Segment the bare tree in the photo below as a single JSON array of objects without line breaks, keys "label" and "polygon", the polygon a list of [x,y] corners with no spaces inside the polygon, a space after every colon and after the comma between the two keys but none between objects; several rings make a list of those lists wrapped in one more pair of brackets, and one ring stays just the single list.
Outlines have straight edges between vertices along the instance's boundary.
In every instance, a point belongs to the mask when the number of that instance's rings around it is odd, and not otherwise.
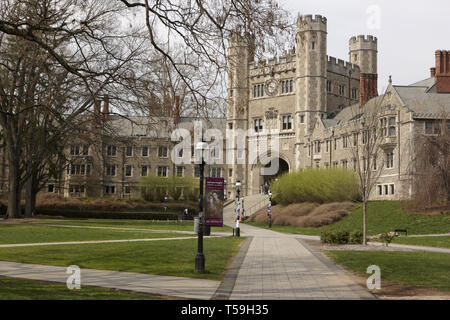
[{"label": "bare tree", "polygon": [[385,144],[388,137],[388,133],[385,129],[383,115],[384,111],[383,106],[383,101],[384,95],[373,99],[361,106],[352,106],[352,117],[347,125],[345,139],[349,149],[350,156],[352,157],[353,167],[359,179],[359,184],[363,205],[363,244],[367,246],[367,206],[372,192],[381,174],[385,164],[384,157],[384,152],[381,147]]},{"label": "bare tree", "polygon": [[435,205],[449,205],[450,201],[450,132],[449,123],[450,115],[444,111],[440,114],[439,119],[426,120],[425,132],[416,135],[414,139],[414,157],[411,164],[411,172],[413,176],[413,188],[414,192],[413,199],[416,204],[423,208]]},{"label": "bare tree", "polygon": [[102,1],[52,0],[39,1],[24,0],[20,1],[4,1],[0,5],[0,120],[9,166],[9,183],[8,218],[19,217],[21,191],[26,181],[30,183],[29,194],[39,186],[39,173],[43,168],[51,173],[56,163],[61,163],[60,141],[65,141],[83,121],[94,100],[101,94],[112,92],[117,99],[133,101],[132,94],[127,96],[128,88],[132,86],[136,74],[129,71],[141,63],[140,56],[145,51],[144,40],[133,36],[129,30],[123,32],[117,22],[119,9]]},{"label": "bare tree", "polygon": [[[295,28],[288,12],[281,8],[276,0],[230,0],[188,1],[180,0],[152,2],[148,0],[135,1],[123,0],[108,1],[94,0],[44,0],[52,3],[52,7],[65,13],[64,19],[60,19],[53,24],[42,26],[41,19],[30,21],[19,14],[5,14],[0,17],[0,32],[19,37],[34,42],[51,55],[57,62],[71,73],[83,77],[95,74],[110,75],[113,68],[97,65],[94,71],[92,63],[84,62],[94,55],[108,56],[120,61],[122,44],[129,35],[141,35],[140,30],[147,29],[146,40],[152,55],[162,57],[180,77],[191,96],[190,104],[197,109],[197,114],[204,116],[202,108],[208,104],[214,104],[210,99],[219,93],[224,94],[225,82],[227,38],[233,33],[238,32],[252,39],[256,55],[261,56],[268,52],[272,54],[284,48],[287,40],[292,46]],[[72,56],[63,55],[57,44],[49,41],[49,33],[55,38],[72,40],[75,50]],[[35,10],[38,2],[31,0],[5,0],[3,9],[9,13],[12,6],[29,7]],[[137,72],[138,68],[129,68],[130,75]],[[135,73],[132,78],[140,79]],[[118,29],[117,21],[122,22]]]},{"label": "bare tree", "polygon": [[[217,103],[215,99],[219,94],[224,94],[227,65],[227,40],[232,33],[239,33],[249,38],[254,45],[253,49],[256,55],[260,57],[269,52],[272,54],[285,47],[287,41],[293,45],[294,28],[289,13],[281,8],[276,0],[264,0],[260,1],[246,0],[231,0],[188,1],[178,0],[161,2],[145,0],[137,1],[117,0],[145,22],[149,41],[152,47],[178,75],[190,94],[190,105],[196,108],[196,113],[206,118],[208,109],[204,106]],[[174,51],[173,47],[180,48]]]},{"label": "bare tree", "polygon": [[[47,143],[43,148],[63,137],[63,141],[100,94],[109,95],[116,103],[116,108],[137,108],[149,106],[141,103],[142,92],[149,82],[150,69],[145,67],[146,62],[163,58],[165,67],[169,66],[178,76],[182,83],[176,90],[187,91],[190,102],[196,110],[197,115],[208,116],[207,105],[214,105],[214,99],[223,92],[226,66],[226,39],[235,31],[255,39],[256,48],[270,49],[273,42],[283,39],[281,32],[293,35],[293,29],[286,12],[280,8],[275,0],[253,1],[249,0],[173,1],[160,2],[119,0],[107,2],[100,0],[5,0],[0,3],[0,48],[1,52],[0,117],[6,149],[8,155],[10,192],[8,217],[15,217],[19,215],[20,192],[25,182],[32,180],[38,170],[31,169],[26,160],[34,157],[36,150],[41,152],[40,147],[28,148],[35,140],[30,139],[29,121],[34,117],[42,118],[50,114],[52,129],[62,131],[51,139],[40,139]],[[41,83],[43,78],[49,83],[54,79],[63,83],[56,97],[45,91],[46,84]],[[40,164],[47,158],[47,169],[60,161],[51,154],[41,155]],[[144,37],[140,23],[125,25],[127,20],[134,14],[137,22],[141,17],[146,30]],[[51,100],[36,99],[39,94],[46,94]],[[156,59],[140,58],[145,51]],[[61,78],[51,77],[56,69]],[[173,46],[181,45],[181,51],[173,50]],[[67,99],[63,99],[58,95],[65,95]],[[52,66],[46,69],[42,65]]]}]

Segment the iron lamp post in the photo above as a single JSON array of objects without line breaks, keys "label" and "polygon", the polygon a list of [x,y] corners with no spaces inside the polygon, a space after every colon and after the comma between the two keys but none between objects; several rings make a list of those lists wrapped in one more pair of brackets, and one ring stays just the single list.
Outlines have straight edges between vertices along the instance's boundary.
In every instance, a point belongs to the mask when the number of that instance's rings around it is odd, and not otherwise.
[{"label": "iron lamp post", "polygon": [[208,149],[208,145],[203,141],[196,144],[196,149],[201,152],[200,175],[200,186],[199,201],[198,205],[199,209],[199,217],[198,240],[198,248],[197,253],[195,259],[195,273],[203,273],[205,269],[205,257],[203,251],[203,203],[204,171],[205,163],[204,158],[203,151]]},{"label": "iron lamp post", "polygon": [[236,201],[236,236],[239,237],[240,237],[240,229],[239,225],[240,221],[240,209],[241,211],[240,204],[240,194],[241,184],[240,180],[237,180],[236,185],[237,198]]}]

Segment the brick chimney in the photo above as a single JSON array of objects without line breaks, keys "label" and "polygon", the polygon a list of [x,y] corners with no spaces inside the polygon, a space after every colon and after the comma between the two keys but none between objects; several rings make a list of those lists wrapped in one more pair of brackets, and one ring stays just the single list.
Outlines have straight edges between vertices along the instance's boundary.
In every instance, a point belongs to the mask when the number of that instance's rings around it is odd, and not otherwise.
[{"label": "brick chimney", "polygon": [[433,79],[436,75],[436,68],[434,67],[432,68],[430,68],[430,74]]},{"label": "brick chimney", "polygon": [[436,60],[436,89],[438,93],[450,93],[450,51],[441,51],[439,50],[435,52]]},{"label": "brick chimney", "polygon": [[104,98],[102,112],[102,120],[105,121],[106,121],[109,115],[109,96],[107,95],[105,95]]},{"label": "brick chimney", "polygon": [[373,98],[378,96],[377,81],[378,83],[378,75],[376,74],[361,73],[360,78],[360,90],[359,101],[360,107],[362,106],[368,101]]},{"label": "brick chimney", "polygon": [[173,120],[175,125],[177,125],[179,123],[180,113],[180,98],[179,96],[175,96],[175,101],[173,115]]},{"label": "brick chimney", "polygon": [[100,110],[101,106],[101,102],[98,100],[94,100],[93,118],[93,121],[95,125],[98,125],[100,122],[101,116],[101,112]]}]

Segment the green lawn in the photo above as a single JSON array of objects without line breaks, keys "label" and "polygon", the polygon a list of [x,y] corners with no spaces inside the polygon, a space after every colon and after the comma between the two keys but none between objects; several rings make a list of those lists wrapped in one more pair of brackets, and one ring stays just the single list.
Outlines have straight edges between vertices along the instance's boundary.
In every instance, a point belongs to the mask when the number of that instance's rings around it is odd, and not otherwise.
[{"label": "green lawn", "polygon": [[381,271],[381,285],[383,288],[383,280],[395,282],[415,287],[424,288],[432,288],[444,291],[450,291],[450,254],[422,252],[403,252],[381,251],[324,251],[326,255],[330,257],[338,264],[342,265],[364,277],[370,277],[366,272],[368,266],[373,265],[379,266]]},{"label": "green lawn", "polygon": [[162,297],[128,291],[103,288],[99,287],[83,286],[78,290],[69,290],[65,284],[32,280],[19,279],[4,277],[0,277],[0,300],[148,300],[161,299]]},{"label": "green lawn", "polygon": [[[162,221],[140,220],[112,219],[41,219],[25,222],[31,224],[66,224],[83,226],[81,225],[95,226],[110,227],[133,228],[145,229],[162,230],[193,231],[194,227],[194,221],[188,221],[179,222],[175,221]],[[226,226],[222,227],[212,227],[211,232],[232,232],[232,228]]]},{"label": "green lawn", "polygon": [[223,272],[230,261],[239,250],[239,245],[245,238],[224,237],[222,238],[204,238],[204,252],[206,261],[204,274],[198,274],[194,272],[194,263],[197,250],[197,239],[157,241],[153,242],[110,243],[106,244],[70,245],[0,248],[0,260],[25,263],[61,266],[77,265],[81,268],[86,268],[166,275],[221,280]]},{"label": "green lawn", "polygon": [[57,227],[35,224],[0,224],[0,244],[9,244],[43,242],[55,242],[78,241],[107,240],[137,239],[152,238],[184,237],[189,235],[178,233],[145,231],[121,230],[96,229],[80,228]]},{"label": "green lawn", "polygon": [[426,246],[444,248],[450,248],[450,236],[435,236],[431,237],[402,237],[394,238],[394,239],[392,243],[404,244],[409,245]]},{"label": "green lawn", "polygon": [[[407,229],[409,234],[431,234],[448,233],[450,228],[450,213],[435,215],[429,215],[413,213],[407,213],[402,210],[400,202],[396,201],[373,201],[368,204],[367,225],[367,229],[368,235],[374,235],[392,231],[396,229]],[[350,214],[339,221],[325,228],[332,230],[340,230],[349,231],[358,230],[362,231],[362,208],[359,204]],[[322,228],[311,228],[287,226],[273,226],[272,230],[282,232],[310,235],[320,235]],[[252,223],[248,223],[252,225],[267,228],[267,225]]]}]

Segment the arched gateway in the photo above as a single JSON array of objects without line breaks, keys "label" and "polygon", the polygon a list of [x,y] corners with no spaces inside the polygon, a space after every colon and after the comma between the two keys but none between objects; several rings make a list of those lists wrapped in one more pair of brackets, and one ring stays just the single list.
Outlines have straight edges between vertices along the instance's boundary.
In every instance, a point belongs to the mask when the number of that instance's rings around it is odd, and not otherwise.
[{"label": "arched gateway", "polygon": [[256,194],[260,192],[260,186],[265,185],[266,183],[270,186],[273,181],[282,175],[290,171],[290,167],[289,162],[280,157],[272,158],[271,162],[266,165],[256,164],[253,165],[251,171],[251,187],[250,194]]}]

